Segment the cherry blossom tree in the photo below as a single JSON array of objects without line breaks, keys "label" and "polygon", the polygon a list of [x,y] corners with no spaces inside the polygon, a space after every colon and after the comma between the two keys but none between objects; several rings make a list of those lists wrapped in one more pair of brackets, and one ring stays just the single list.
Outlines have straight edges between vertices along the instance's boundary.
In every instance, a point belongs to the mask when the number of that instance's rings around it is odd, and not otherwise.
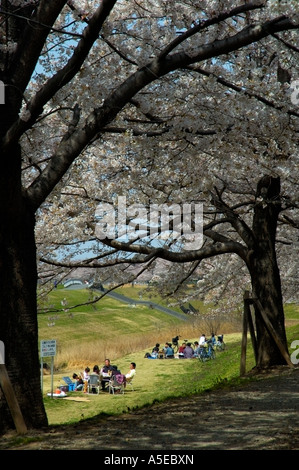
[{"label": "cherry blossom tree", "polygon": [[[204,202],[204,243],[201,248],[188,251],[168,243],[159,248],[143,243],[123,243],[117,239],[101,240],[107,245],[96,256],[77,264],[100,266],[104,257],[112,264],[137,262],[146,267],[157,257],[187,265],[192,273],[206,259],[232,254],[243,262],[248,271],[253,290],[286,348],[281,285],[276,253],[276,234],[279,223],[284,247],[293,242],[289,229],[297,227],[295,211],[297,206],[296,175],[298,113],[296,91],[296,67],[298,51],[298,18],[295,1],[179,1],[147,0],[143,2],[120,0],[85,1],[5,0],[1,2],[0,79],[5,87],[5,98],[1,108],[1,170],[0,198],[2,221],[0,236],[1,268],[0,331],[5,347],[5,363],[27,426],[35,429],[47,424],[40,386],[36,300],[37,280],[36,256],[62,264],[61,259],[96,241],[95,214],[98,203],[112,203],[119,194],[139,204]],[[260,366],[282,363],[282,357],[262,323],[258,323]],[[0,390],[0,433],[14,426],[5,398]],[[136,257],[123,257],[124,250],[136,253]],[[24,370],[30,381],[24,381]]]}]

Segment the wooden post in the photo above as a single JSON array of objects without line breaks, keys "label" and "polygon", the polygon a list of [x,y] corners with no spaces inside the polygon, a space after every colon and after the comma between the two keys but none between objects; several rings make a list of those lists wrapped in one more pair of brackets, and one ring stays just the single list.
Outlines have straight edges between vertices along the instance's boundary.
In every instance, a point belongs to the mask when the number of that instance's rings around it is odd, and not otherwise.
[{"label": "wooden post", "polygon": [[18,434],[23,434],[27,433],[27,428],[18,402],[11,383],[6,369],[5,364],[0,364],[0,385],[2,389],[8,404],[16,429]]},{"label": "wooden post", "polygon": [[[255,362],[257,363],[257,341],[253,322],[251,310],[249,304],[248,313],[248,323],[251,339],[253,349],[255,358]],[[250,304],[252,304],[252,300],[251,298]]]},{"label": "wooden post", "polygon": [[240,376],[244,375],[246,371],[246,359],[247,339],[248,317],[248,311],[249,307],[248,298],[248,291],[245,291],[244,296],[243,318],[242,338],[241,349],[240,371]]},{"label": "wooden post", "polygon": [[281,342],[277,334],[265,312],[259,299],[253,299],[256,304],[258,309],[267,328],[270,334],[274,340],[282,355],[286,361],[289,366],[293,368],[295,366],[294,365],[291,361],[288,353],[284,346]]}]

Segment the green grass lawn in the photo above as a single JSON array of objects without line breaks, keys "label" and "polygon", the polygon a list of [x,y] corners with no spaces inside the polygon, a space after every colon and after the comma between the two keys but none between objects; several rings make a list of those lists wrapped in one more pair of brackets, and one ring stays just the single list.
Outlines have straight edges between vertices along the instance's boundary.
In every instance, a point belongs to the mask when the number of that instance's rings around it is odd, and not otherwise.
[{"label": "green grass lawn", "polygon": [[285,312],[286,320],[292,321],[296,320],[295,321],[299,320],[299,305],[293,304],[286,304],[284,308]]},{"label": "green grass lawn", "polygon": [[[124,395],[111,395],[102,392],[98,395],[85,394],[81,392],[68,392],[69,397],[80,397],[89,400],[82,402],[48,397],[47,393],[51,391],[51,376],[44,376],[44,388],[45,404],[50,424],[59,424],[76,422],[81,419],[85,419],[100,414],[110,415],[122,413],[136,408],[150,405],[156,402],[162,402],[167,399],[186,396],[201,392],[237,378],[239,374],[240,352],[240,335],[229,335],[227,339],[227,350],[218,353],[215,360],[203,363],[197,359],[183,360],[178,359],[166,360],[152,360],[144,358],[145,351],[141,351],[135,354],[131,354],[117,360],[117,365],[124,374],[128,371],[130,362],[134,361],[137,365],[133,392],[128,388]],[[65,374],[72,375],[73,370],[66,370],[54,374],[54,388],[64,383],[62,378]],[[249,367],[253,367],[252,354],[250,351],[247,362]]]},{"label": "green grass lawn", "polygon": [[[202,393],[209,389],[226,386],[246,379],[239,377],[240,369],[241,333],[225,334],[226,350],[217,353],[216,359],[202,364],[198,359],[184,360],[150,360],[143,357],[148,349],[141,348],[136,352],[110,358],[124,374],[128,371],[130,362],[136,362],[137,369],[133,392],[129,388],[124,395],[111,395],[104,393],[97,395],[85,394],[81,392],[68,392],[68,398],[80,398],[85,401],[76,401],[71,399],[51,398],[46,395],[51,389],[51,376],[46,374],[43,378],[43,389],[45,405],[50,424],[76,423],[82,419],[91,418],[96,415],[114,415],[176,397],[184,397],[197,393]],[[160,312],[141,306],[133,308],[105,296],[96,306],[78,307],[72,311],[73,317],[68,317],[69,312],[39,314],[39,334],[41,339],[57,338],[60,344],[68,345],[73,342],[85,342],[87,333],[96,336],[103,333],[113,341],[117,335],[143,334],[154,329],[172,327],[175,320]],[[49,300],[54,308],[60,308],[61,299],[67,297],[68,305],[77,305],[89,297],[89,291],[84,291],[56,289]],[[287,335],[289,345],[299,337],[299,308],[295,305],[287,305],[285,310],[287,322]],[[65,368],[55,372],[53,382],[55,388],[64,383],[62,377],[81,370],[74,370],[66,364]],[[246,370],[250,370],[254,365],[254,360],[250,340],[248,339]],[[48,316],[58,316],[53,327],[48,326]]]}]

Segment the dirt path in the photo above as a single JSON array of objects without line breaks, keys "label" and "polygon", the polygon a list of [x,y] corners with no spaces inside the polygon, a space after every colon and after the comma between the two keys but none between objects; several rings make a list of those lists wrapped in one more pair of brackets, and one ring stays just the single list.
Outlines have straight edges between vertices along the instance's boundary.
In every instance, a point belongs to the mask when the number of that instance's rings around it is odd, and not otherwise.
[{"label": "dirt path", "polygon": [[228,390],[212,392],[199,396],[193,396],[187,399],[178,399],[117,417],[96,419],[75,426],[53,427],[45,432],[29,435],[39,440],[17,446],[12,444],[12,436],[5,436],[0,443],[0,449],[41,450],[154,450],[299,450],[299,366],[292,370],[284,368],[273,371],[265,377],[244,386]]}]

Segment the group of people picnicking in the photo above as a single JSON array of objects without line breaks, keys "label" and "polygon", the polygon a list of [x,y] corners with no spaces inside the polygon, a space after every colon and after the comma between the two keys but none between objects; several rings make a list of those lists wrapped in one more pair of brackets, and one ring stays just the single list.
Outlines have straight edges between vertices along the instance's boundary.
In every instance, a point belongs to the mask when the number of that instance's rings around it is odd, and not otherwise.
[{"label": "group of people picnicking", "polygon": [[165,343],[164,347],[160,347],[160,343],[156,343],[151,353],[146,353],[145,356],[149,359],[160,359],[164,358],[167,359],[171,359],[176,357],[182,359],[196,358],[200,357],[203,348],[207,348],[209,344],[215,347],[218,342],[223,342],[223,335],[218,336],[218,339],[213,332],[211,338],[207,339],[205,334],[202,334],[199,339],[199,341],[195,341],[194,344],[190,342],[184,342],[179,346],[178,351],[176,356],[172,344],[178,345],[179,336],[172,339],[172,343],[168,342]]},{"label": "group of people picnicking", "polygon": [[[136,362],[130,362],[129,370],[126,374],[122,374],[115,365],[111,365],[110,359],[105,359],[104,366],[100,369],[98,365],[94,365],[92,372],[89,367],[86,367],[83,373],[79,374],[74,373],[73,378],[75,381],[75,391],[82,391],[87,394],[90,381],[90,376],[94,375],[98,377],[97,384],[101,386],[101,390],[104,392],[108,390],[107,385],[111,378],[111,377],[115,376],[124,387],[126,387],[126,383],[132,380],[136,373]],[[92,392],[96,394],[96,389],[92,387]]]}]

